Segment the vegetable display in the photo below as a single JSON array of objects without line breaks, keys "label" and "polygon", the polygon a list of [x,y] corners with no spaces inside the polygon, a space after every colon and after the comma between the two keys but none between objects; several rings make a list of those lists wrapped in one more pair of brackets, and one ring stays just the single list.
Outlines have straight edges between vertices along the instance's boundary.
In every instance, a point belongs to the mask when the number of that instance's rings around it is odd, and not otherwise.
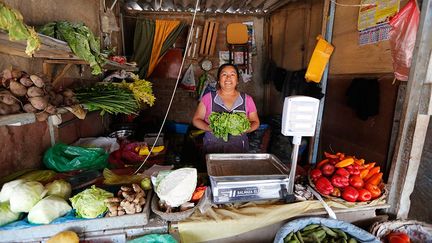
[{"label": "vegetable display", "polygon": [[23,20],[23,16],[16,10],[8,7],[4,3],[0,2],[0,29],[8,31],[10,41],[14,41],[27,40],[27,44],[26,48],[25,53],[30,56],[39,49],[40,45],[40,41],[38,36],[34,29],[24,24]]},{"label": "vegetable display", "polygon": [[105,203],[105,199],[111,198],[115,195],[102,189],[98,188],[93,185],[92,187],[81,192],[75,195],[75,196],[69,199],[72,203],[72,207],[76,210],[76,216],[83,218],[95,218],[101,214],[105,213],[108,209]]},{"label": "vegetable display", "polygon": [[63,180],[56,180],[52,182],[47,184],[45,187],[47,191],[47,195],[54,195],[62,198],[66,200],[68,200],[71,195],[72,190],[71,185],[70,183]]},{"label": "vegetable display", "polygon": [[62,216],[69,212],[72,208],[63,198],[53,195],[51,195],[44,198],[38,202],[35,206],[30,209],[28,216],[28,221],[35,224],[50,224],[53,220]]},{"label": "vegetable display", "polygon": [[310,171],[309,176],[313,182],[317,190],[323,195],[328,195],[336,197],[340,197],[346,201],[351,202],[366,202],[377,198],[381,196],[384,185],[382,181],[382,177],[383,173],[380,173],[380,166],[375,166],[376,162],[366,163],[364,159],[358,159],[354,156],[347,156],[342,153],[331,154],[325,152],[324,154],[326,158],[317,164],[315,168]]},{"label": "vegetable display", "polygon": [[143,79],[140,79],[138,75],[132,74],[131,77],[134,81],[129,83],[130,82],[123,81],[120,85],[132,91],[133,94],[135,98],[140,105],[148,104],[149,106],[153,106],[156,98],[153,94],[152,85],[152,83]]},{"label": "vegetable display", "polygon": [[146,202],[145,193],[143,189],[137,184],[133,184],[130,186],[122,186],[118,192],[116,197],[109,198],[104,200],[108,206],[109,212],[107,215],[107,217],[119,216],[128,214],[142,213],[143,207]]},{"label": "vegetable display", "polygon": [[3,202],[1,203],[0,204],[0,226],[5,225],[14,221],[18,220],[21,214],[19,213],[11,212],[9,202]]},{"label": "vegetable display", "polygon": [[35,204],[41,200],[45,194],[44,190],[44,186],[40,183],[35,181],[30,181],[19,184],[15,187],[13,193],[11,194],[9,199],[11,211],[18,213],[19,212],[29,212]]},{"label": "vegetable display", "polygon": [[287,235],[284,239],[284,243],[296,243],[319,242],[341,242],[354,243],[358,242],[357,239],[346,233],[340,229],[333,228],[327,227],[323,225],[317,224],[311,224],[296,232],[292,232]]},{"label": "vegetable display", "polygon": [[250,127],[250,123],[245,113],[241,112],[237,112],[231,113],[223,112],[219,113],[213,111],[209,117],[210,125],[211,130],[212,129],[213,133],[216,137],[221,138],[225,141],[228,141],[228,135],[238,136],[247,131]]},{"label": "vegetable display", "polygon": [[38,30],[39,33],[55,38],[62,40],[67,42],[72,51],[79,57],[89,63],[92,70],[92,75],[97,75],[102,73],[102,66],[106,63],[106,58],[101,54],[100,47],[99,39],[95,37],[91,30],[86,26],[82,23],[72,23],[65,21],[60,21],[58,22],[52,22],[45,25]]},{"label": "vegetable display", "polygon": [[81,88],[76,90],[76,98],[78,99],[79,103],[85,105],[88,111],[101,110],[101,115],[106,113],[113,114],[137,114],[139,109],[139,105],[132,92],[127,88],[125,88],[113,83],[98,83],[90,87]]}]

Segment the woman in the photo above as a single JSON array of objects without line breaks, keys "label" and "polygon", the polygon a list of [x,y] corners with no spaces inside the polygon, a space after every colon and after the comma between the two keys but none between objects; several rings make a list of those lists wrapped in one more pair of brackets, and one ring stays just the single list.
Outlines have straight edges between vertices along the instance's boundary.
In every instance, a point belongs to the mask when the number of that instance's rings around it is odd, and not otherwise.
[{"label": "woman", "polygon": [[214,136],[209,125],[209,117],[212,112],[245,112],[250,123],[250,129],[246,133],[249,133],[256,130],[260,124],[255,104],[251,96],[240,92],[237,89],[239,73],[237,67],[232,64],[224,64],[219,67],[217,75],[218,81],[218,88],[216,92],[210,92],[203,96],[198,106],[192,121],[193,125],[198,128],[206,131],[203,142],[203,149],[205,154],[210,153],[241,153],[248,152],[249,146],[249,142],[246,134],[244,134],[237,136],[230,136],[227,142],[220,138]]}]

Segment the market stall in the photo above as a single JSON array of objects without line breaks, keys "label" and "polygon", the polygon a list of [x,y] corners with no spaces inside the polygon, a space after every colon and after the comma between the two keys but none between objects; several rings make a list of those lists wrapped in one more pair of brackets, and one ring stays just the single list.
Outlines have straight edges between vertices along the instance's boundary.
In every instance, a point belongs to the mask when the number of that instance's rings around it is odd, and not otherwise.
[{"label": "market stall", "polygon": [[[55,1],[27,5],[5,0],[0,3],[0,135],[5,153],[0,154],[0,242],[58,242],[63,237],[72,242],[84,241],[99,242],[362,242],[398,241],[426,242],[432,239],[428,216],[417,221],[408,221],[409,202],[404,201],[412,193],[429,120],[427,92],[419,91],[430,78],[430,48],[431,2],[393,1],[385,6],[379,1],[352,1],[342,4],[335,1],[248,1],[241,4],[230,1],[159,1],[84,1],[63,3],[64,16],[59,16],[52,11],[61,5]],[[395,21],[413,21],[412,30],[401,30]],[[401,99],[402,81],[408,81],[407,99]],[[404,59],[412,59],[414,64],[405,66]],[[396,218],[402,221],[382,222]]]}]

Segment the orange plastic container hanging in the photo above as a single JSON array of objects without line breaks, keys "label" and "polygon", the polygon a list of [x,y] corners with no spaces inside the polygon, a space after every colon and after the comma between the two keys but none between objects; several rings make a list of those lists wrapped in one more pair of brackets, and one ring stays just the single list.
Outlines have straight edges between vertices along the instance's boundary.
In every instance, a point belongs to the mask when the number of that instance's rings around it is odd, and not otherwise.
[{"label": "orange plastic container hanging", "polygon": [[310,82],[311,81],[318,83],[319,83],[323,74],[325,68],[334,49],[334,47],[319,35],[317,38],[318,42],[311,57],[305,76],[306,81]]}]

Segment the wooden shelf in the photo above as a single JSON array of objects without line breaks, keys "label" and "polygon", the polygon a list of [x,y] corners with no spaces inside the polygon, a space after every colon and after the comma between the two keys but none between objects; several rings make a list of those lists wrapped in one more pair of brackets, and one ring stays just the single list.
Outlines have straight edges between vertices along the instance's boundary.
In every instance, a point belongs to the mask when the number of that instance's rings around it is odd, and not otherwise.
[{"label": "wooden shelf", "polygon": [[[74,54],[66,42],[45,35],[39,34],[38,35],[41,41],[41,45],[39,50],[34,53],[33,56],[29,56],[25,53],[26,45],[26,41],[10,41],[7,33],[3,31],[0,31],[0,52],[11,55],[19,56],[27,58],[40,58],[47,59],[43,63],[54,64],[88,65],[88,63],[75,55]],[[123,69],[127,71],[138,71],[138,68],[136,66],[121,64],[108,60],[106,64],[103,68],[107,70],[119,70]]]},{"label": "wooden shelf", "polygon": [[[0,126],[20,126],[33,123],[36,122],[36,117],[35,113],[16,113],[18,114],[2,115],[0,117]],[[57,114],[64,114],[68,112],[65,108],[57,108],[58,111]]]}]

